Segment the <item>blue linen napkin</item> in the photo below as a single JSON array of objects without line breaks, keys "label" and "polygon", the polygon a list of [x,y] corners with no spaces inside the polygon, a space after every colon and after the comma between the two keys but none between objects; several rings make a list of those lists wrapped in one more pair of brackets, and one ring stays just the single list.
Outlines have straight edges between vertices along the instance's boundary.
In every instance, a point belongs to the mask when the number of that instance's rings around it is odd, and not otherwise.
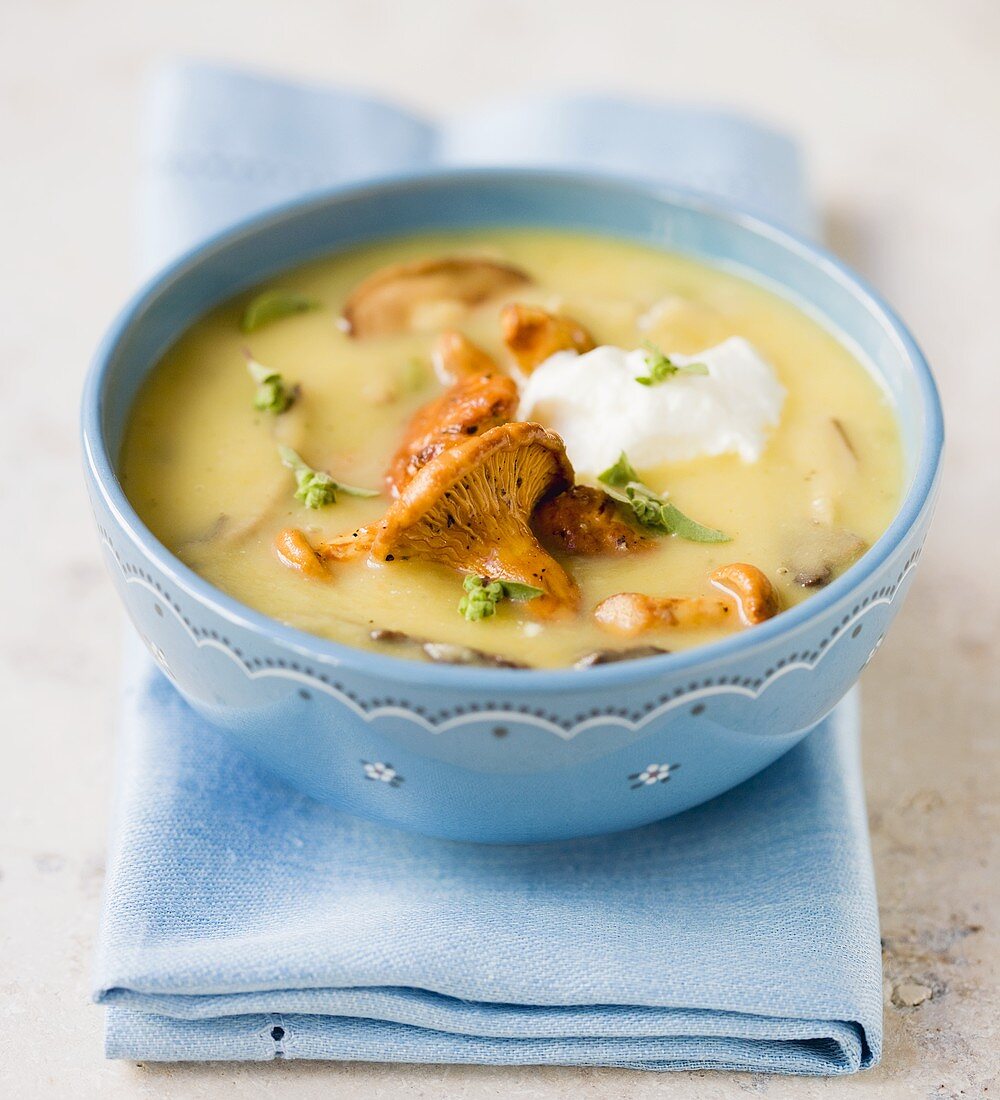
[{"label": "blue linen napkin", "polygon": [[[675,818],[625,834],[548,845],[480,846],[417,837],[357,819],[298,794],[256,767],[185,705],[135,642],[126,663],[118,795],[94,996],[107,1008],[107,1056],[147,1060],[316,1058],[438,1062],[610,1065],[650,1069],[721,1068],[822,1075],[853,1072],[877,1062],[881,1045],[881,976],[877,913],[859,768],[857,702],[853,696],[791,753],[737,790]],[[441,129],[350,93],[304,89],[204,66],[180,66],[162,73],[153,93],[144,220],[144,263],[158,262],[210,230],[277,200],[327,183],[436,162],[587,163],[701,185],[801,228],[809,217],[794,147],[781,137],[730,116],[596,100],[529,101],[479,113]]]}]

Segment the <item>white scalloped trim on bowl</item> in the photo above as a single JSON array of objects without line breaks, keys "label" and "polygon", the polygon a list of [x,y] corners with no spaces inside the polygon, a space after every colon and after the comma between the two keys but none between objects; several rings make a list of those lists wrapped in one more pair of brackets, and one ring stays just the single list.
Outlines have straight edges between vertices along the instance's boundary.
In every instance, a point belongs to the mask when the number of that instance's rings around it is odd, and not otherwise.
[{"label": "white scalloped trim on bowl", "polygon": [[[557,719],[530,708],[503,708],[491,703],[456,709],[458,713],[442,710],[436,719],[427,716],[426,708],[403,705],[395,700],[372,700],[366,705],[341,684],[331,683],[329,677],[292,661],[248,658],[217,632],[198,629],[181,611],[179,604],[147,572],[122,560],[106,531],[100,533],[126,584],[137,585],[149,591],[156,600],[156,611],[162,615],[164,606],[172,613],[197,648],[212,648],[225,654],[249,680],[282,679],[293,681],[332,697],[368,724],[384,718],[404,719],[435,735],[468,725],[479,725],[485,722],[514,723],[541,728],[568,742],[589,728],[615,726],[634,733],[669,712],[692,703],[695,716],[704,709],[699,701],[729,694],[755,700],[783,677],[796,670],[813,671],[833,648],[832,642],[849,634],[856,637],[860,632],[860,620],[876,607],[890,605],[920,556],[920,549],[913,552],[893,584],[882,586],[847,613],[814,651],[796,652],[779,661],[760,678],[727,677],[675,689],[669,698],[663,696],[632,712],[619,706],[603,711],[594,710],[572,722]],[[167,677],[174,679],[166,654],[146,637],[142,637]],[[860,670],[867,665],[883,642],[884,635],[879,635]]]}]

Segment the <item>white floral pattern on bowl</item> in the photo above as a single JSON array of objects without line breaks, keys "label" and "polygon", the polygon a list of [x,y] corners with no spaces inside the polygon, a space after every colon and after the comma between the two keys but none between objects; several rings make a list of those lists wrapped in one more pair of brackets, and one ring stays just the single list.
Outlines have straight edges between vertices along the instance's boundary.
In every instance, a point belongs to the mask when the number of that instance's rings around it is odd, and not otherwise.
[{"label": "white floral pattern on bowl", "polygon": [[629,775],[628,778],[631,782],[631,789],[635,790],[641,787],[669,781],[674,771],[679,768],[681,764],[649,764],[642,771]]},{"label": "white floral pattern on bowl", "polygon": [[362,761],[365,779],[384,782],[393,787],[399,787],[405,780],[389,763]]}]

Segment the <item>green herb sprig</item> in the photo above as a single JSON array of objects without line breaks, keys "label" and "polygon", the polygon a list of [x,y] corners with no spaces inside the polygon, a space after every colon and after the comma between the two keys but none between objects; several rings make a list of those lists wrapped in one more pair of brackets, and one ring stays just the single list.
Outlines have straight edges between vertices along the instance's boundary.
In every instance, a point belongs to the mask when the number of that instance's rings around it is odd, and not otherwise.
[{"label": "green herb sprig", "polygon": [[708,375],[708,368],[706,364],[699,362],[695,362],[684,364],[676,363],[652,343],[646,342],[645,346],[649,352],[644,358],[649,371],[648,375],[635,377],[636,382],[645,386],[651,386],[659,384],[680,373],[699,375]]},{"label": "green herb sprig", "polygon": [[607,489],[608,494],[614,499],[630,508],[638,522],[644,526],[662,533],[674,535],[688,541],[704,543],[718,543],[731,541],[724,532],[703,525],[691,519],[673,505],[640,481],[637,473],[628,460],[626,453],[622,452],[615,464],[598,476]]},{"label": "green herb sprig", "polygon": [[489,582],[485,579],[476,575],[470,574],[464,578],[463,586],[465,593],[458,604],[458,611],[467,621],[474,622],[493,616],[496,612],[497,604],[505,598],[520,602],[528,601],[543,595],[542,589],[516,582],[501,580]]},{"label": "green herb sprig", "polygon": [[279,446],[279,454],[284,465],[293,471],[297,486],[294,496],[308,508],[317,509],[336,502],[338,492],[355,497],[368,498],[378,496],[378,491],[348,485],[336,480],[326,473],[312,468],[291,447]]},{"label": "green herb sprig", "polygon": [[265,291],[257,295],[248,304],[241,319],[241,329],[243,333],[250,334],[272,322],[294,314],[318,308],[319,302],[296,292],[275,289]]},{"label": "green herb sprig", "polygon": [[294,387],[290,389],[285,385],[282,375],[258,362],[253,356],[249,349],[244,349],[249,374],[257,386],[253,404],[255,409],[277,415],[286,411],[295,400],[296,392]]}]

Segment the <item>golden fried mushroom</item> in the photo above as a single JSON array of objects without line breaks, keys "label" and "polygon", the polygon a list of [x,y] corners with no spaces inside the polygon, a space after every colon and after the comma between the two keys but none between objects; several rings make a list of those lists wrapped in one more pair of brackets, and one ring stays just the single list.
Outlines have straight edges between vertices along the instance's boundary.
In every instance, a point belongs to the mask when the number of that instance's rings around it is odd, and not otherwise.
[{"label": "golden fried mushroom", "polygon": [[778,595],[765,574],[754,566],[743,563],[732,563],[715,569],[709,576],[710,582],[726,596],[725,600],[699,596],[677,597],[656,597],[638,593],[619,593],[605,599],[595,608],[594,617],[601,626],[622,636],[633,637],[651,630],[675,627],[701,627],[721,625],[738,617],[746,627],[757,624],[776,615],[780,609]]},{"label": "golden fried mushroom", "polygon": [[339,536],[323,541],[315,548],[317,554],[324,562],[351,560],[366,555],[370,550],[374,540],[375,531],[374,524],[357,529],[345,535]]},{"label": "golden fried mushroom", "polygon": [[443,257],[393,264],[376,271],[354,289],[344,306],[341,320],[344,330],[354,338],[393,335],[424,327],[418,323],[421,310],[436,303],[453,303],[461,307],[472,307],[490,298],[510,291],[531,281],[527,273],[511,265],[482,257]]},{"label": "golden fried mushroom", "polygon": [[292,569],[313,580],[324,580],[330,577],[318,552],[313,548],[302,531],[295,528],[287,528],[278,533],[273,544],[275,553],[281,563],[288,568]]},{"label": "golden fried mushroom", "polygon": [[567,553],[583,555],[621,555],[649,549],[655,543],[624,519],[615,501],[602,490],[591,486],[577,485],[541,504],[534,514],[533,527],[542,540]]},{"label": "golden fried mushroom", "polygon": [[561,350],[570,350],[582,353],[592,350],[596,345],[591,335],[582,325],[570,318],[549,312],[537,306],[521,304],[509,304],[501,312],[501,334],[503,341],[524,374],[529,374],[548,357]]},{"label": "golden fried mushroom", "polygon": [[436,375],[443,384],[449,385],[467,377],[498,371],[498,366],[490,355],[458,331],[444,331],[436,340],[432,350],[432,361]]},{"label": "golden fried mushroom", "polygon": [[365,556],[371,549],[375,533],[373,527],[362,527],[350,533],[320,542],[314,546],[302,530],[295,528],[287,528],[278,533],[273,544],[276,556],[283,565],[311,579],[329,579],[328,563],[355,560]]},{"label": "golden fried mushroom", "polygon": [[506,580],[541,589],[544,594],[525,605],[543,617],[578,606],[578,588],[561,566],[539,545],[530,528],[530,517],[538,501],[572,484],[573,471],[560,438],[536,424],[517,422],[500,425],[445,451],[420,469],[388,510],[375,537],[371,555],[374,561],[387,562],[417,558],[444,564],[456,570],[494,580]]},{"label": "golden fried mushroom", "polygon": [[710,575],[711,584],[734,599],[743,624],[750,626],[774,617],[780,609],[780,602],[776,591],[765,574],[755,566],[744,563],[732,563],[715,569]]},{"label": "golden fried mushroom", "polygon": [[732,617],[732,608],[727,601],[703,597],[654,597],[639,593],[626,593],[611,595],[596,606],[594,613],[595,620],[607,630],[625,637],[633,637],[651,630],[675,627],[699,627],[723,624]]},{"label": "golden fried mushroom", "polygon": [[417,411],[410,423],[403,442],[392,459],[386,475],[386,483],[391,495],[398,495],[419,470],[445,450],[510,419],[515,415],[519,398],[517,386],[513,379],[494,370],[461,378],[443,394]]}]

